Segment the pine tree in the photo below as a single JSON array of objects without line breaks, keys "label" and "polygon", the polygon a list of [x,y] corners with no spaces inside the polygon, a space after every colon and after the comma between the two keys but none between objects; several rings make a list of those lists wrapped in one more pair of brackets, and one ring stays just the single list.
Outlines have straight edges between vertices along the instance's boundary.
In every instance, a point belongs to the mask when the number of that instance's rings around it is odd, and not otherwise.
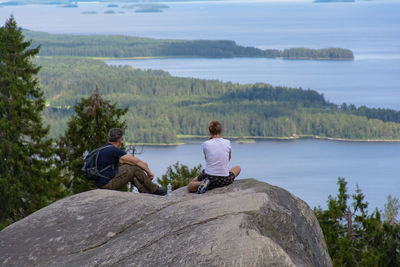
[{"label": "pine tree", "polygon": [[68,123],[68,127],[65,133],[58,142],[58,152],[60,168],[64,171],[64,177],[66,178],[64,182],[70,193],[77,193],[89,190],[94,188],[93,184],[85,178],[82,171],[84,155],[89,152],[103,145],[107,142],[107,137],[109,129],[114,128],[126,129],[125,121],[120,122],[120,118],[129,110],[127,109],[116,108],[116,104],[111,104],[110,101],[103,100],[99,94],[97,85],[96,88],[91,96],[78,102],[74,108],[76,114],[72,116]]},{"label": "pine tree", "polygon": [[390,195],[388,195],[387,198],[387,202],[384,207],[384,212],[383,216],[385,221],[394,224],[396,223],[396,220],[400,210],[400,203],[398,198],[397,197],[393,197]]},{"label": "pine tree", "polygon": [[202,165],[195,166],[191,169],[187,166],[178,162],[177,162],[172,166],[168,166],[167,171],[161,178],[157,178],[157,182],[162,186],[165,187],[170,183],[172,187],[172,190],[175,190],[181,187],[188,185],[190,181],[201,173]]},{"label": "pine tree", "polygon": [[338,178],[339,191],[336,198],[329,196],[328,205],[328,210],[323,211],[322,208],[314,209],[315,214],[319,222],[325,238],[330,256],[332,256],[333,266],[400,266],[400,225],[390,223],[381,220],[380,212],[376,210],[369,216],[367,210],[368,204],[364,199],[365,197],[361,190],[357,187],[352,197],[353,200],[352,207],[348,206],[347,201],[350,196],[347,192],[347,183],[344,178]]},{"label": "pine tree", "polygon": [[54,164],[54,150],[52,146],[53,140],[46,137],[50,127],[43,127],[41,113],[45,106],[45,100],[36,77],[40,68],[35,66],[30,60],[39,53],[39,47],[30,49],[31,41],[24,41],[24,37],[14,18],[10,17],[0,31],[0,148],[0,229],[47,205],[58,198],[63,196],[59,173]]}]

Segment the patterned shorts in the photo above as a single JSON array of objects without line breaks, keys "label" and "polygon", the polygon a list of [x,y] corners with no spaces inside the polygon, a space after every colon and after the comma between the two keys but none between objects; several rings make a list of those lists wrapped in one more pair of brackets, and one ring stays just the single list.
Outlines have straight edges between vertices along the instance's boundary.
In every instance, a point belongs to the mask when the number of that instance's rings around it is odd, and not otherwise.
[{"label": "patterned shorts", "polygon": [[207,174],[203,170],[201,174],[197,177],[198,181],[201,181],[207,178],[210,180],[210,184],[208,187],[209,189],[226,186],[233,183],[235,177],[234,173],[231,172],[230,171],[228,176],[215,176]]}]

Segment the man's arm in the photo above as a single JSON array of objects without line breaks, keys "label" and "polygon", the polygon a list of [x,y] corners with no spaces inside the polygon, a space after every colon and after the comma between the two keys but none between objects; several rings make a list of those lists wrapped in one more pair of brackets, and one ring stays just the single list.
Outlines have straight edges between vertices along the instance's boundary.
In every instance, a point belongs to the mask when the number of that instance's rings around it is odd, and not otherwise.
[{"label": "man's arm", "polygon": [[152,173],[148,167],[148,164],[133,156],[128,154],[123,155],[125,156],[120,157],[119,162],[119,163],[123,164],[136,165],[141,168],[146,172],[150,179],[152,179],[154,178],[154,174]]}]

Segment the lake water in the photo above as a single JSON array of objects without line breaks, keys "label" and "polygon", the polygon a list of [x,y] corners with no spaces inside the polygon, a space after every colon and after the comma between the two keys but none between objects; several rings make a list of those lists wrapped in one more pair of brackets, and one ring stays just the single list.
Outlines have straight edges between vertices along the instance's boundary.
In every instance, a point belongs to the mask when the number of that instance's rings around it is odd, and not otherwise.
[{"label": "lake water", "polygon": [[[123,8],[124,3],[115,8],[108,8],[106,3],[79,3],[79,8],[62,8],[55,6],[9,6],[0,8],[0,20],[4,21],[12,12],[20,26],[28,29],[56,33],[87,34],[120,34],[136,36],[175,39],[224,39],[233,40],[241,45],[281,49],[291,47],[303,47],[316,48],[337,47],[350,48],[355,54],[355,61],[338,62],[326,61],[300,61],[273,59],[160,59],[115,62],[111,64],[128,64],[138,68],[150,68],[163,69],[177,76],[213,79],[243,83],[263,82],[280,85],[313,89],[325,95],[327,99],[335,103],[349,103],[400,110],[400,12],[400,3],[395,1],[362,1],[354,3],[313,3],[309,1],[287,1],[283,2],[263,1],[218,1],[208,2],[166,3],[169,7],[161,13],[135,13],[131,10]],[[96,11],[96,15],[82,15],[86,11]],[[104,14],[108,10],[113,10],[116,14]]]},{"label": "lake water", "polygon": [[[400,109],[400,3],[393,1],[366,1],[351,3],[316,4],[304,1],[270,2],[244,1],[213,2],[167,3],[170,7],[162,13],[137,13],[121,8],[108,8],[106,3],[79,3],[79,8],[62,8],[54,6],[11,6],[0,8],[0,21],[4,22],[12,13],[20,26],[28,29],[56,33],[85,34],[117,34],[146,37],[178,39],[222,39],[233,40],[242,45],[270,48],[308,47],[313,48],[340,47],[352,49],[357,59],[353,61],[303,61],[272,59],[160,59],[108,62],[112,64],[128,64],[138,68],[164,69],[177,76],[206,78],[243,83],[264,82],[273,84],[314,89],[324,94],[328,100],[337,103],[345,102],[376,107]],[[343,175],[349,183],[349,188],[352,193],[357,183],[363,191],[370,205],[370,211],[375,207],[382,209],[388,194],[400,198],[400,143],[375,143],[341,142],[318,140],[298,140],[294,141],[261,141],[256,144],[233,144],[232,164],[240,164],[243,170],[240,178],[252,177],[284,188],[303,199],[312,207],[325,204],[329,194],[335,195],[337,191],[336,178]],[[191,167],[204,162],[199,141],[190,141],[188,145],[165,147],[144,147],[144,153],[138,156],[147,161],[157,176],[164,174],[167,167],[178,161]],[[82,15],[83,11],[97,11],[96,15]],[[114,9],[115,14],[103,14],[107,10]]]},{"label": "lake water", "polygon": [[[239,165],[243,168],[239,178],[253,178],[282,187],[304,200],[312,207],[317,206],[326,207],[326,202],[329,194],[336,196],[338,188],[336,184],[338,176],[344,177],[348,183],[349,192],[353,194],[357,183],[366,196],[371,211],[376,207],[383,209],[387,195],[400,197],[400,143],[377,143],[343,142],[305,139],[292,141],[258,141],[254,144],[239,144],[232,141],[232,155],[231,166]],[[138,152],[143,152],[136,156],[147,162],[157,178],[166,173],[167,167],[178,161],[183,164],[192,167],[196,166],[200,163],[205,166],[200,140],[189,140],[187,145],[165,147],[153,146],[137,147]]]}]

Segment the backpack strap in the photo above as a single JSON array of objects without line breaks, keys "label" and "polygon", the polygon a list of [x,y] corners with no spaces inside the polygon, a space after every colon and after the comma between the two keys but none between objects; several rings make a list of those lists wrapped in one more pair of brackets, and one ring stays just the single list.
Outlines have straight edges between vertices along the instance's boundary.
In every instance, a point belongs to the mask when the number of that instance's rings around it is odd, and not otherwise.
[{"label": "backpack strap", "polygon": [[96,161],[95,159],[96,166],[95,166],[96,168],[99,172],[99,176],[103,177],[104,178],[111,179],[111,178],[101,174],[104,171],[110,168],[114,169],[114,165],[113,163],[108,165],[104,168],[102,170],[98,170],[98,158],[101,151],[109,147],[111,147],[114,145],[107,145],[100,147],[98,150],[98,152],[96,156]]},{"label": "backpack strap", "polygon": [[114,164],[111,165],[111,164],[107,166],[101,170],[99,170],[99,173],[101,173],[106,170],[110,168],[114,169]]}]

